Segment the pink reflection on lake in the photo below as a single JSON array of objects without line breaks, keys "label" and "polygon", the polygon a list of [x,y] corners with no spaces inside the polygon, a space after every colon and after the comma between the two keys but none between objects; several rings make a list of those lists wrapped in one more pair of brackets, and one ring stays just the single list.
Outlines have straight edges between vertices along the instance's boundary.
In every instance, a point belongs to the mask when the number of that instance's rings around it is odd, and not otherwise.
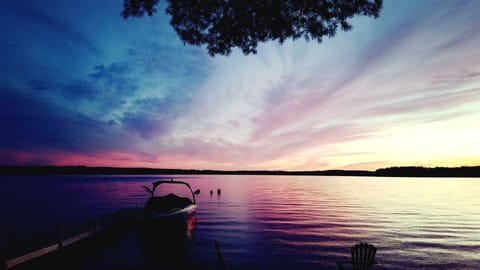
[{"label": "pink reflection on lake", "polygon": [[[475,269],[480,263],[480,197],[480,179],[420,178],[323,177],[303,176],[258,176],[190,175],[172,177],[178,180],[186,181],[195,189],[200,188],[201,192],[197,197],[198,204],[196,222],[192,223],[183,249],[187,265],[198,265],[207,268],[217,259],[213,246],[213,239],[219,241],[225,256],[233,268],[240,269],[335,269],[335,261],[348,258],[350,246],[361,241],[370,242],[378,248],[377,258],[380,269],[416,268],[437,269],[441,267]],[[5,179],[11,176],[3,176],[1,195],[3,213],[10,216],[12,224],[4,223],[1,228],[4,234],[29,229],[29,218],[35,218],[38,224],[52,220],[56,222],[79,219],[115,210],[121,207],[142,206],[149,195],[142,187],[160,178],[168,179],[172,176],[47,176],[31,179],[27,176]],[[141,266],[151,257],[136,248],[135,238],[129,238],[121,255],[110,250],[111,256],[128,258]],[[221,189],[221,194],[217,196],[216,190]],[[15,215],[19,212],[31,214]]]}]

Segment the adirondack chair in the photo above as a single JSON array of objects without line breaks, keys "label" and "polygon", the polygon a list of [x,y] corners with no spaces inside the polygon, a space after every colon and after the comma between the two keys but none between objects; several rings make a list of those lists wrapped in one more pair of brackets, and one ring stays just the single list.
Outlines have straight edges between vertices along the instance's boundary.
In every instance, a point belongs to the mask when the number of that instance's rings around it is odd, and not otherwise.
[{"label": "adirondack chair", "polygon": [[343,263],[347,263],[352,265],[352,269],[357,270],[370,270],[376,262],[374,260],[377,248],[370,244],[362,242],[351,247],[351,261],[346,262],[338,261],[337,263],[338,269],[343,270]]}]

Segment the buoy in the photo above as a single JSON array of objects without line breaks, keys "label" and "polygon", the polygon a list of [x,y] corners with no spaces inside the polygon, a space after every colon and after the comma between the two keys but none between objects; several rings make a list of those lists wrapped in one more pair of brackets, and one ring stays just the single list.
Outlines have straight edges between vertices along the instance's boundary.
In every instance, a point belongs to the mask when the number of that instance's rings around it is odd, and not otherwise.
[{"label": "buoy", "polygon": [[210,190],[210,194],[212,197],[213,193],[213,190]]},{"label": "buoy", "polygon": [[217,195],[220,195],[221,194],[221,190],[219,189],[217,189]]}]

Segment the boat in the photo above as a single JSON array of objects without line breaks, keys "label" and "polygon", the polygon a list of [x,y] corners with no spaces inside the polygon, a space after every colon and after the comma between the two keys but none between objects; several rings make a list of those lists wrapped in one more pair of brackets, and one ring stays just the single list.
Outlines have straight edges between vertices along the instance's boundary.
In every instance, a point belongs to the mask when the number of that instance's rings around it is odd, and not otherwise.
[{"label": "boat", "polygon": [[[149,224],[153,223],[167,225],[181,225],[188,226],[188,224],[194,216],[197,207],[195,195],[199,195],[200,190],[193,191],[188,183],[181,181],[177,181],[171,180],[161,180],[152,183],[152,188],[145,186],[142,187],[151,195],[143,207],[142,216],[144,221]],[[191,194],[191,198],[186,197],[182,197],[173,193],[170,193],[164,196],[156,196],[155,193],[160,185],[183,185],[187,187]]]}]

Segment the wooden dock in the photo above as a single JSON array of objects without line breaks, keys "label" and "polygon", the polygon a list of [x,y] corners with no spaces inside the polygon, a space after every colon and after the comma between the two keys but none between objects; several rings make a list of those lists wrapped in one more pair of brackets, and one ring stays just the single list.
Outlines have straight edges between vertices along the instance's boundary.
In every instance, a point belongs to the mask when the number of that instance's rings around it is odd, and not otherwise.
[{"label": "wooden dock", "polygon": [[67,228],[63,228],[59,229],[56,238],[49,240],[50,244],[46,244],[38,248],[35,248],[24,254],[18,254],[18,252],[11,252],[8,247],[8,244],[0,254],[0,270],[12,269],[39,258],[52,254],[57,254],[69,249],[70,247],[83,242],[88,239],[94,239],[108,232],[117,231],[124,231],[139,223],[140,217],[140,213],[138,208],[130,208],[126,209],[122,209],[116,212],[97,217],[91,221],[91,225],[88,229],[72,232],[70,231],[66,238],[66,234]]}]

